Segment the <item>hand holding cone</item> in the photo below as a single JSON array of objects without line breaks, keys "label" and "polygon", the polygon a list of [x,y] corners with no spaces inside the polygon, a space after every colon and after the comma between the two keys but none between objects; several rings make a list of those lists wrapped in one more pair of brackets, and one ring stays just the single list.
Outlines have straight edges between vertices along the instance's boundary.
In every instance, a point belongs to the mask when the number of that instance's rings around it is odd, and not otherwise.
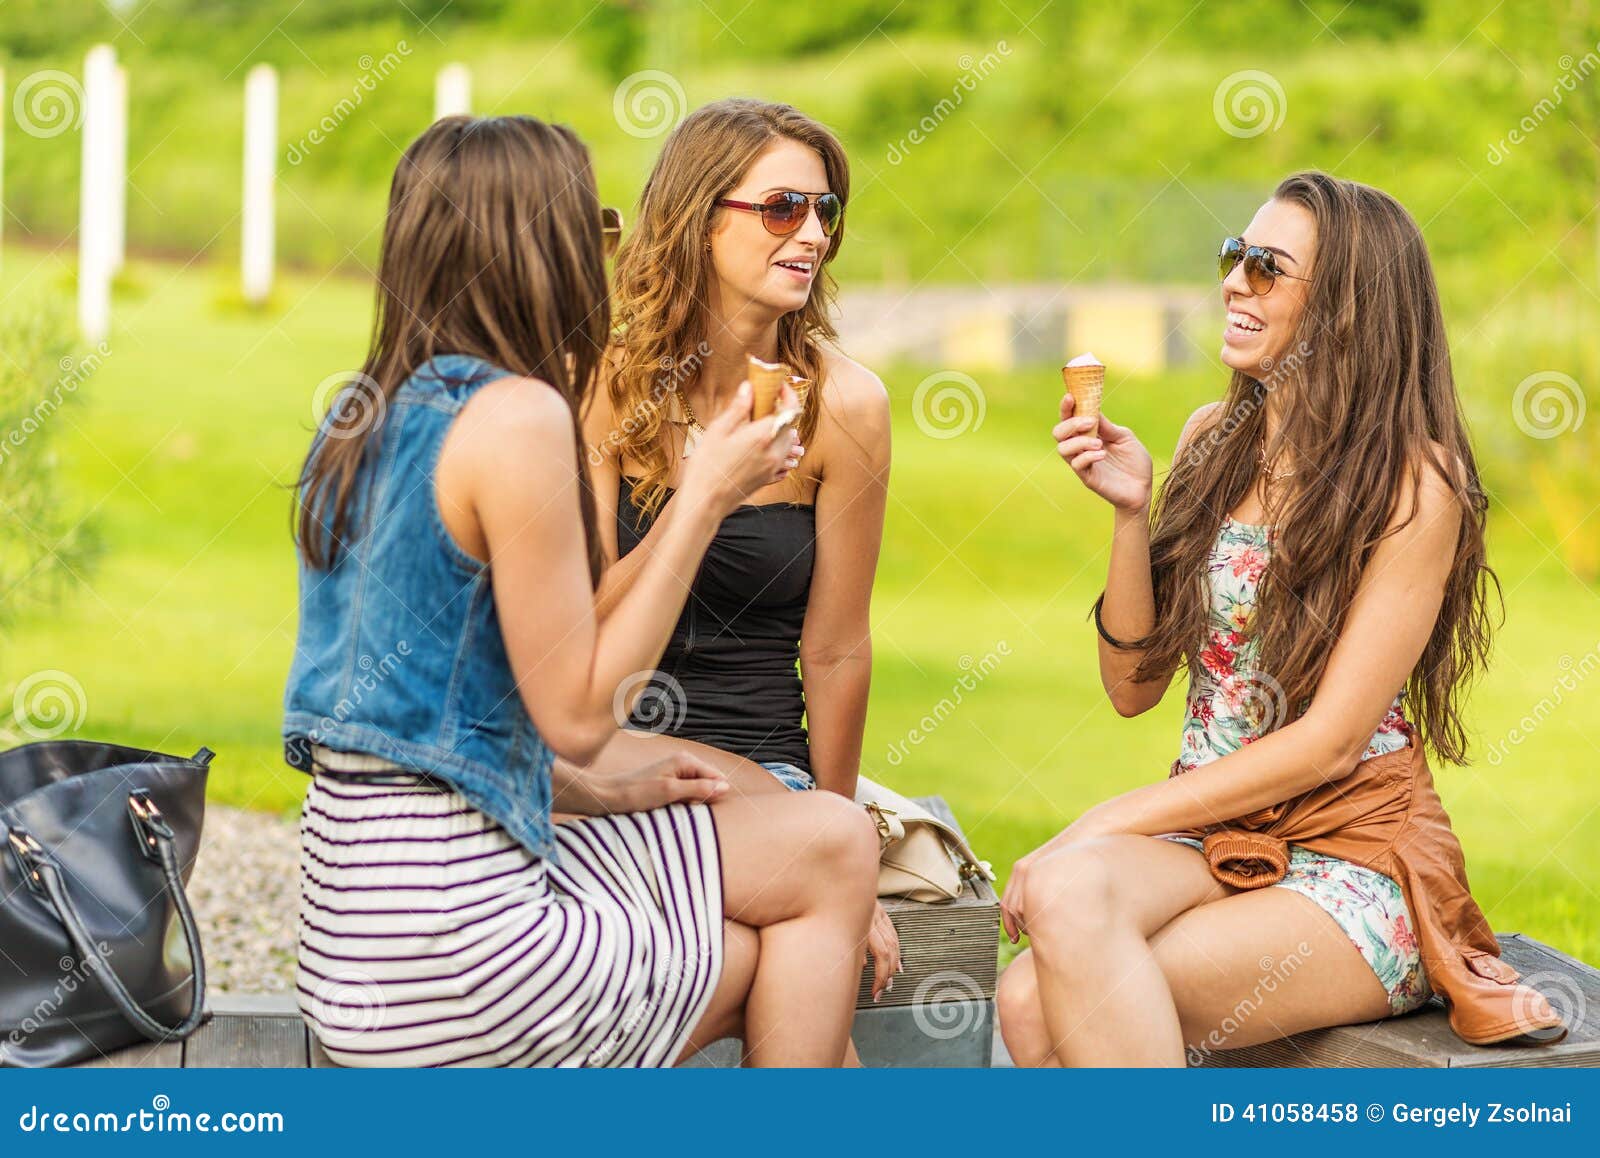
[{"label": "hand holding cone", "polygon": [[781,388],[792,378],[792,370],[784,363],[770,363],[753,356],[747,356],[747,378],[753,387],[753,401],[752,418],[759,419],[771,416],[775,412]]},{"label": "hand holding cone", "polygon": [[1074,416],[1098,419],[1100,415],[1105,373],[1105,366],[1098,361],[1092,353],[1086,353],[1071,360],[1061,371],[1065,389],[1074,397]]}]

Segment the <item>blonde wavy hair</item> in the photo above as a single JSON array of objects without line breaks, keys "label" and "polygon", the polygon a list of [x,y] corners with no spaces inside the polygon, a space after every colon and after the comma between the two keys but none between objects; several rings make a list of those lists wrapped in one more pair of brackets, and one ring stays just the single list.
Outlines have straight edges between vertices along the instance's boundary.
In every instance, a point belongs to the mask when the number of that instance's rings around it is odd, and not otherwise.
[{"label": "blonde wavy hair", "polygon": [[[639,464],[633,500],[646,512],[655,513],[665,500],[674,447],[667,419],[672,392],[694,378],[706,353],[708,291],[713,273],[709,242],[719,199],[729,194],[756,160],[777,139],[791,139],[812,149],[822,158],[829,190],[848,203],[849,172],[845,152],[832,131],[788,105],[735,97],[695,109],[670,135],[641,193],[635,228],[618,252],[613,283],[614,336],[607,389],[619,427],[608,441],[618,454]],[[822,392],[823,357],[820,343],[837,338],[829,316],[837,288],[827,268],[838,253],[845,233],[843,221],[827,247],[806,306],[779,319],[777,357],[815,385],[807,392],[799,427],[802,444],[808,443],[816,429]]]}]

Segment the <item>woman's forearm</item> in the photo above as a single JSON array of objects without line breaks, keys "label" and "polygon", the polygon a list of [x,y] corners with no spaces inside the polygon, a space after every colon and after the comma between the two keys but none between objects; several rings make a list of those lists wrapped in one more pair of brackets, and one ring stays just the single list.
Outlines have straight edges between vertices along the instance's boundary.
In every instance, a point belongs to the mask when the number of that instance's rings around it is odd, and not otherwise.
[{"label": "woman's forearm", "polygon": [[1126,792],[1090,809],[1062,835],[1071,838],[1122,833],[1154,835],[1224,823],[1294,798],[1322,784],[1341,779],[1355,768],[1361,751],[1352,750],[1348,741],[1308,716],[1296,721],[1199,768]]},{"label": "woman's forearm", "polygon": [[805,692],[807,726],[812,772],[819,788],[853,798],[858,780],[871,676],[871,655],[870,643],[844,656],[807,659],[803,653],[801,663]]},{"label": "woman's forearm", "polygon": [[596,593],[596,616],[600,621],[606,619],[633,584],[643,566],[670,532],[680,510],[691,504],[677,501],[675,496],[664,503],[647,533],[632,551],[606,566]]},{"label": "woman's forearm", "polygon": [[[1107,633],[1117,640],[1134,640],[1148,635],[1155,625],[1155,609],[1150,560],[1148,506],[1133,512],[1115,510],[1111,552],[1104,598],[1101,608],[1101,621]],[[1142,651],[1116,648],[1097,636],[1098,658],[1103,685],[1120,710],[1133,691],[1132,676],[1143,655]],[[1139,701],[1149,698],[1148,689],[1144,696],[1136,696]],[[1148,702],[1134,706],[1149,707]]]},{"label": "woman's forearm", "polygon": [[633,567],[631,580],[613,600],[610,613],[598,624],[590,688],[591,706],[611,717],[616,693],[631,676],[653,667],[663,654],[680,615],[694,576],[720,522],[708,504],[689,504],[655,535],[651,550]]}]

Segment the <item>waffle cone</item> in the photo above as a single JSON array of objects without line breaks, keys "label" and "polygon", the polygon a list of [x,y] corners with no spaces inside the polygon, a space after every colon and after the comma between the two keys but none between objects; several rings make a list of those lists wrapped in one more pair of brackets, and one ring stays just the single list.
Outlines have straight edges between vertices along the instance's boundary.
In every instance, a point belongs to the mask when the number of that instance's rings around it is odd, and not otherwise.
[{"label": "waffle cone", "polygon": [[771,416],[776,410],[779,394],[782,388],[790,379],[792,373],[787,364],[766,362],[753,356],[747,356],[747,377],[753,387],[753,403],[752,416],[757,419]]},{"label": "waffle cone", "polygon": [[1100,417],[1105,372],[1104,365],[1088,365],[1084,366],[1066,366],[1062,368],[1062,378],[1067,391],[1075,398],[1074,417]]}]

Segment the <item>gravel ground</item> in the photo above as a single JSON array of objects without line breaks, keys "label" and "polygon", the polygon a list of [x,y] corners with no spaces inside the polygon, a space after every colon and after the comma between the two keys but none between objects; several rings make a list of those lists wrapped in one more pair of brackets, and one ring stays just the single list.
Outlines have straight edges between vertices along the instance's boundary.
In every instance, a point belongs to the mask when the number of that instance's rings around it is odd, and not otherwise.
[{"label": "gravel ground", "polygon": [[295,920],[298,901],[298,832],[296,824],[277,815],[236,809],[208,803],[200,852],[187,892],[201,928],[210,992],[287,992],[293,989],[295,954]]}]

